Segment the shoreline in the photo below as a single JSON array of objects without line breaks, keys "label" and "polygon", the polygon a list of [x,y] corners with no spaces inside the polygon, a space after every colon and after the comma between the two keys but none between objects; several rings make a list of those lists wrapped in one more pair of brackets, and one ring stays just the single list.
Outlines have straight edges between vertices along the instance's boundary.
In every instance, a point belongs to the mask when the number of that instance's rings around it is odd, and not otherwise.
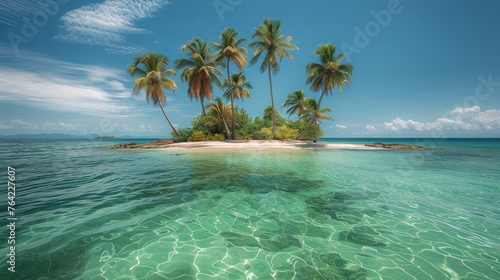
[{"label": "shoreline", "polygon": [[236,140],[214,141],[184,142],[174,143],[173,141],[165,140],[159,140],[144,144],[130,143],[104,147],[106,148],[117,149],[137,149],[141,150],[148,149],[166,151],[171,151],[175,150],[184,151],[212,151],[227,150],[242,151],[249,150],[253,151],[260,150],[316,150],[320,149],[335,150],[387,150],[386,148],[380,147],[371,147],[360,144],[348,144],[326,143],[315,143],[298,140]]},{"label": "shoreline", "polygon": [[185,151],[186,150],[206,151],[217,150],[243,151],[270,150],[306,150],[329,149],[344,150],[348,149],[365,150],[379,150],[382,148],[371,147],[367,147],[363,145],[349,144],[314,143],[299,141],[262,140],[250,140],[245,142],[227,141],[219,141],[187,142],[171,144],[167,147],[160,148],[157,150],[163,150],[167,151],[176,149]]}]

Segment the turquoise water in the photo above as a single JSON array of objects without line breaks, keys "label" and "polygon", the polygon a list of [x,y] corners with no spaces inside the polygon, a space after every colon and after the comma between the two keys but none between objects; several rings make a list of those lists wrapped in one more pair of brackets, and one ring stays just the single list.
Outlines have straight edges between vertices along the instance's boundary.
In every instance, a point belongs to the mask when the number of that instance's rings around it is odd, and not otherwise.
[{"label": "turquoise water", "polygon": [[[7,272],[7,206],[0,213],[2,235],[0,279],[500,279],[500,140],[459,140],[435,141],[428,139],[426,143],[443,149],[423,151],[302,150],[298,151],[237,151],[185,152],[174,156],[169,151],[106,150],[98,147],[121,141],[54,141],[32,140],[20,142],[1,140],[0,159],[6,174],[8,165],[16,169],[16,273]],[[328,140],[330,142],[373,143],[372,139]],[[399,139],[390,142],[419,143],[423,140]],[[2,188],[2,196],[7,203],[6,188]]]}]

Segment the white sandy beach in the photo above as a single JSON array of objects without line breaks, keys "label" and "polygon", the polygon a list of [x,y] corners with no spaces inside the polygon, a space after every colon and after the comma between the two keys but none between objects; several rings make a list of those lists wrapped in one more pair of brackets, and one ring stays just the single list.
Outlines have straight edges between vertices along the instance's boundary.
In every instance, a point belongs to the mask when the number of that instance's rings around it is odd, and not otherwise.
[{"label": "white sandy beach", "polygon": [[192,142],[186,142],[169,144],[157,148],[160,150],[198,150],[202,151],[219,150],[277,150],[282,149],[297,150],[330,149],[347,149],[368,150],[379,149],[381,148],[367,147],[363,145],[349,144],[316,143],[290,140],[285,141],[273,140],[249,140],[247,141],[214,141]]}]

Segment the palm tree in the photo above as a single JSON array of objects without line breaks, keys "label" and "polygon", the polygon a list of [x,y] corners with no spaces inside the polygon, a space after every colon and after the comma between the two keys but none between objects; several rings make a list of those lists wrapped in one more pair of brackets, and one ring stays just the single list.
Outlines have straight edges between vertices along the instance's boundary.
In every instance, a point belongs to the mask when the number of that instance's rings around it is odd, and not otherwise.
[{"label": "palm tree", "polygon": [[[285,125],[278,127],[276,131],[276,138],[283,140],[295,138],[297,135],[298,134],[298,130],[297,129],[289,128]],[[271,137],[272,132],[270,128],[265,127],[261,129],[261,132],[265,133],[268,137]]]},{"label": "palm tree", "polygon": [[281,34],[281,21],[269,19],[265,19],[263,23],[255,30],[253,35],[254,41],[248,45],[255,49],[251,63],[252,64],[256,63],[265,52],[265,56],[260,67],[261,74],[262,73],[267,70],[269,79],[273,121],[272,132],[273,139],[275,137],[276,125],[276,121],[274,100],[272,88],[272,84],[271,71],[275,76],[280,69],[279,64],[285,56],[293,60],[293,57],[288,50],[298,50],[297,46],[291,43],[294,37]]},{"label": "palm tree", "polygon": [[216,124],[219,128],[220,131],[222,131],[222,125],[224,126],[226,133],[227,140],[230,138],[229,131],[226,120],[227,115],[231,115],[232,104],[224,105],[222,98],[218,97],[214,99],[214,101],[205,107],[209,110],[209,114],[205,116],[205,121],[206,119],[205,125],[209,125]]},{"label": "palm tree", "polygon": [[179,59],[175,61],[175,69],[182,69],[181,77],[182,81],[188,83],[188,94],[191,99],[200,100],[204,117],[206,115],[204,103],[205,99],[209,100],[212,99],[213,87],[213,83],[220,87],[222,86],[218,76],[222,76],[222,72],[216,67],[222,64],[221,62],[214,61],[207,43],[204,43],[201,39],[196,37],[189,42],[181,46],[180,51],[185,52],[189,58]]},{"label": "palm tree", "polygon": [[144,53],[146,54],[139,55],[135,57],[133,63],[129,66],[128,71],[130,76],[135,77],[134,84],[133,93],[137,94],[143,90],[146,90],[146,98],[149,103],[150,99],[154,104],[159,106],[172,129],[177,136],[180,136],[171,122],[162,105],[166,103],[167,100],[163,88],[174,92],[177,87],[177,83],[168,77],[171,75],[177,75],[176,71],[172,69],[168,69],[169,63],[168,57],[155,53]]},{"label": "palm tree", "polygon": [[[306,66],[306,70],[309,74],[306,81],[306,84],[311,84],[310,89],[314,92],[321,91],[321,95],[317,105],[319,109],[322,100],[325,95],[332,94],[336,85],[340,93],[342,90],[342,84],[345,83],[349,86],[349,81],[351,74],[352,76],[353,68],[351,64],[342,64],[341,62],[344,57],[344,54],[335,55],[336,47],[331,43],[319,45],[314,53],[319,59],[321,63],[310,63]],[[308,129],[312,122],[310,122],[303,132],[297,137],[299,137]]]},{"label": "palm tree", "polygon": [[297,90],[292,93],[290,93],[285,101],[282,105],[282,107],[289,107],[289,108],[286,113],[288,113],[290,117],[293,114],[297,114],[299,117],[306,108],[305,108],[307,100],[308,99],[304,97],[304,90]]},{"label": "palm tree", "polygon": [[[234,98],[233,89],[231,85],[230,63],[232,62],[238,67],[240,71],[243,71],[248,60],[246,54],[249,52],[242,46],[239,45],[248,39],[244,38],[237,39],[238,32],[234,29],[230,28],[226,28],[220,36],[221,43],[211,42],[217,51],[214,55],[217,61],[225,61],[227,72],[227,77],[230,99],[232,104],[234,104]],[[234,106],[232,106],[232,135],[234,140],[236,136],[235,131]]]},{"label": "palm tree", "polygon": [[336,85],[340,93],[342,90],[342,84],[345,83],[349,86],[349,81],[351,74],[352,76],[353,68],[351,64],[342,64],[340,63],[344,57],[344,54],[335,55],[336,48],[333,44],[330,43],[318,46],[314,53],[319,59],[321,63],[309,63],[306,67],[306,69],[309,74],[305,84],[311,84],[310,89],[315,92],[321,91],[322,93],[318,102],[318,108],[321,103],[323,96],[331,94]]},{"label": "palm tree", "polygon": [[292,139],[296,137],[298,133],[298,131],[297,129],[289,128],[285,125],[284,125],[279,128],[280,139],[281,138],[285,140],[288,139]]},{"label": "palm tree", "polygon": [[247,89],[253,89],[252,83],[248,82],[244,74],[242,72],[238,73],[231,74],[231,80],[225,80],[223,84],[223,88],[229,88],[225,91],[223,96],[228,99],[232,99],[231,103],[233,103],[234,99],[243,100],[243,98],[251,98],[251,93]]},{"label": "palm tree", "polygon": [[306,123],[313,123],[315,126],[315,137],[314,142],[317,142],[318,136],[318,131],[321,119],[322,120],[334,120],[329,116],[324,113],[330,112],[332,111],[330,108],[326,107],[320,109],[319,106],[319,102],[315,101],[317,100],[313,98],[306,98],[306,108],[303,112],[301,116],[301,119]]}]

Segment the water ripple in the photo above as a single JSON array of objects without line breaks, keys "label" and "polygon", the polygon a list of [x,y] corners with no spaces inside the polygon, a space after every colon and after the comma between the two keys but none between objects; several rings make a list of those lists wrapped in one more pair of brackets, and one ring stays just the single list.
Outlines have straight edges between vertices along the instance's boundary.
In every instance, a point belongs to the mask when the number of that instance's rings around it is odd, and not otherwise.
[{"label": "water ripple", "polygon": [[500,157],[500,150],[491,149],[485,154],[483,150],[438,151],[431,154],[411,170],[403,168],[407,154],[366,151],[316,151],[292,154],[283,152],[187,153],[182,157],[173,157],[158,151],[122,151],[99,149],[99,143],[89,141],[0,143],[2,158],[16,158],[12,163],[18,169],[17,212],[20,218],[16,242],[19,260],[18,277],[22,279],[200,279],[348,279],[499,279],[500,214],[497,196],[499,176],[497,164]]}]

